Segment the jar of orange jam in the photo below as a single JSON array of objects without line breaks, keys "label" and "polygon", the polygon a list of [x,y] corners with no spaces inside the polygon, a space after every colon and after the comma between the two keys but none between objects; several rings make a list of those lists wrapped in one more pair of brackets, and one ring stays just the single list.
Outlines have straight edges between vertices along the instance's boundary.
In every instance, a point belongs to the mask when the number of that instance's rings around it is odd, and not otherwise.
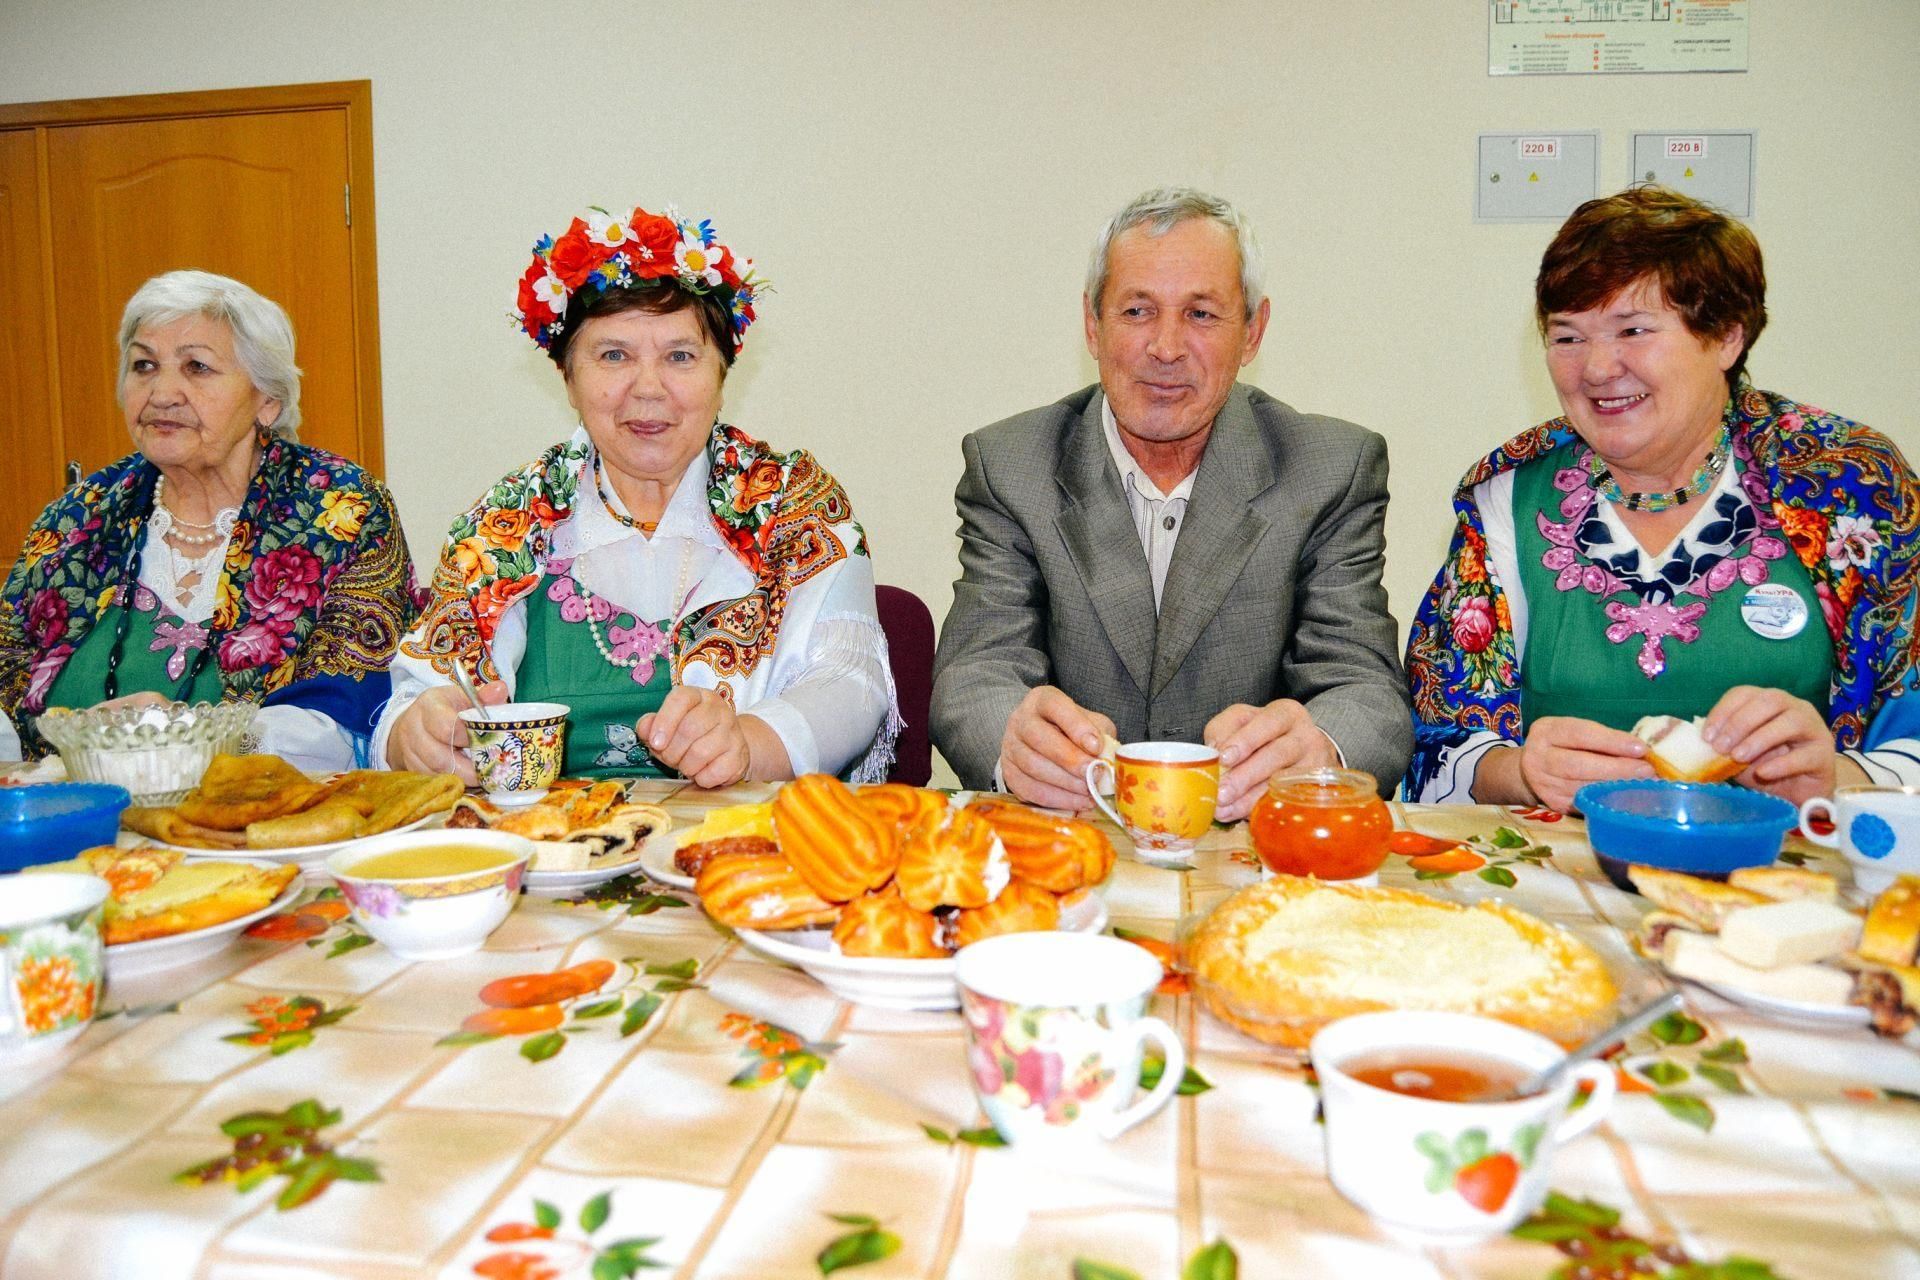
[{"label": "jar of orange jam", "polygon": [[1276,873],[1334,881],[1366,877],[1376,871],[1387,859],[1392,823],[1390,811],[1378,794],[1374,776],[1358,770],[1322,768],[1274,779],[1249,816],[1254,847],[1265,864]]}]

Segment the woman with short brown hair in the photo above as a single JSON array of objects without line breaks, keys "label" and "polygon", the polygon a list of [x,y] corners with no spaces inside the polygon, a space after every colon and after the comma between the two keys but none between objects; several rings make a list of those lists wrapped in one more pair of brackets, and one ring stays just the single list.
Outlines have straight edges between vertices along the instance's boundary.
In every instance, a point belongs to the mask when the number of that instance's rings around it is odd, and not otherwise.
[{"label": "woman with short brown hair", "polygon": [[1873,429],[1752,386],[1745,378],[1746,359],[1767,320],[1760,245],[1743,224],[1666,188],[1640,187],[1581,205],[1548,246],[1536,282],[1536,313],[1562,415],[1514,438],[1472,468],[1456,490],[1453,547],[1413,624],[1408,651],[1418,740],[1407,794],[1422,800],[1571,805],[1587,781],[1651,776],[1644,744],[1627,731],[1644,715],[1703,717],[1707,743],[1743,766],[1736,781],[1798,801],[1852,782],[1920,782],[1920,699],[1916,686],[1915,604],[1920,587],[1920,485],[1896,446]]}]

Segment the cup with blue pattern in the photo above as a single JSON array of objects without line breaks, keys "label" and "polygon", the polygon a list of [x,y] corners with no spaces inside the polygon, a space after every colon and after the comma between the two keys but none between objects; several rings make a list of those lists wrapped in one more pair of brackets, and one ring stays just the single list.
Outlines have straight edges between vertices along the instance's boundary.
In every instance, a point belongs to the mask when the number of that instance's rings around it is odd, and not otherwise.
[{"label": "cup with blue pattern", "polygon": [[[1920,787],[1864,786],[1839,787],[1831,800],[1819,796],[1806,802],[1800,808],[1801,830],[1810,841],[1839,850],[1851,866],[1856,884],[1865,892],[1878,895],[1903,875],[1920,875]],[[1833,826],[1832,834],[1817,834],[1810,822],[1817,816]]]}]

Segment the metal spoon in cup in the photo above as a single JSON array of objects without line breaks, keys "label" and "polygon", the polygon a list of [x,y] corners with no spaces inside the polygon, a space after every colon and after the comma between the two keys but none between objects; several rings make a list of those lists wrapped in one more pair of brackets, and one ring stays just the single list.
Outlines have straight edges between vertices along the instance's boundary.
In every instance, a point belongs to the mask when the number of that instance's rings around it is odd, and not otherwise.
[{"label": "metal spoon in cup", "polygon": [[456,658],[451,664],[454,677],[456,683],[473,708],[484,719],[491,720],[491,712],[482,701],[475,685],[461,662]]},{"label": "metal spoon in cup", "polygon": [[1551,1090],[1570,1069],[1601,1054],[1611,1046],[1681,1008],[1682,994],[1677,989],[1668,991],[1658,998],[1637,1008],[1582,1044],[1552,1066],[1528,1077],[1497,1101],[1530,1096]]}]

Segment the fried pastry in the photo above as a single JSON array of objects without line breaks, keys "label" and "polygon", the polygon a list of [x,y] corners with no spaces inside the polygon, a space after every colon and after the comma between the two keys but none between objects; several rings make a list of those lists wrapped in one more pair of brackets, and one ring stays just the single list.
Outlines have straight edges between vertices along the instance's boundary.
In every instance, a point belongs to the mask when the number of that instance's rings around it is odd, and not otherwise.
[{"label": "fried pastry", "polygon": [[1731,912],[1745,907],[1765,904],[1771,899],[1755,891],[1653,867],[1631,864],[1627,875],[1640,893],[1659,907],[1678,914],[1693,922],[1698,931],[1716,933]]},{"label": "fried pastry", "polygon": [[991,825],[1004,845],[1012,874],[1058,894],[1103,882],[1111,872],[1115,855],[1110,841],[1097,827],[1077,819],[1051,814],[1014,803],[987,800],[968,806]]},{"label": "fried pastry", "polygon": [[948,800],[942,793],[897,783],[885,783],[863,787],[855,793],[857,800],[898,832],[908,832],[923,818],[931,814],[944,814],[948,807]]},{"label": "fried pastry", "polygon": [[368,834],[369,819],[355,806],[346,800],[329,800],[297,813],[250,823],[246,829],[246,847],[257,849],[282,849],[345,841]]},{"label": "fried pastry", "polygon": [[730,927],[763,930],[780,930],[834,922],[841,908],[815,894],[786,859],[749,854],[726,854],[709,861],[696,880],[695,889],[709,917]]},{"label": "fried pastry", "polygon": [[201,826],[228,831],[240,831],[252,823],[303,810],[325,790],[276,755],[217,755],[211,760],[197,787],[173,808],[182,819]]},{"label": "fried pastry", "polygon": [[1050,931],[1058,927],[1060,904],[1056,896],[1040,886],[1016,878],[991,902],[981,908],[957,911],[954,938],[955,947],[962,947],[985,938],[1009,933]]},{"label": "fried pastry", "polygon": [[174,809],[133,806],[122,811],[120,822],[125,829],[171,845],[193,848],[230,850],[235,851],[245,848],[246,837],[243,830],[217,830],[186,821]]},{"label": "fried pastry", "polygon": [[1866,916],[1859,954],[1866,959],[1893,966],[1912,966],[1920,949],[1920,877],[1901,876],[1875,899]]},{"label": "fried pastry", "polygon": [[782,852],[813,892],[832,902],[844,902],[886,883],[893,875],[899,859],[898,837],[893,827],[856,800],[853,792],[832,775],[812,774],[785,784],[773,802],[773,821]]},{"label": "fried pastry", "polygon": [[943,810],[924,813],[903,839],[895,879],[901,898],[911,907],[927,913],[938,907],[979,908],[993,900],[1009,880],[1004,851],[1000,849],[993,829],[979,814],[967,809]]},{"label": "fried pastry", "polygon": [[917,909],[907,903],[893,886],[863,895],[845,904],[832,935],[842,954],[857,957],[916,958],[944,958],[949,952],[939,942],[940,922],[930,911]]},{"label": "fried pastry", "polygon": [[1351,1014],[1391,1009],[1444,1010],[1497,1018],[1571,1045],[1603,1026],[1615,1006],[1617,991],[1600,958],[1573,935],[1510,907],[1489,901],[1466,907],[1405,890],[1336,885],[1287,876],[1277,876],[1232,895],[1199,924],[1185,950],[1197,992],[1213,1015],[1257,1039],[1302,1049],[1328,1021]]}]

